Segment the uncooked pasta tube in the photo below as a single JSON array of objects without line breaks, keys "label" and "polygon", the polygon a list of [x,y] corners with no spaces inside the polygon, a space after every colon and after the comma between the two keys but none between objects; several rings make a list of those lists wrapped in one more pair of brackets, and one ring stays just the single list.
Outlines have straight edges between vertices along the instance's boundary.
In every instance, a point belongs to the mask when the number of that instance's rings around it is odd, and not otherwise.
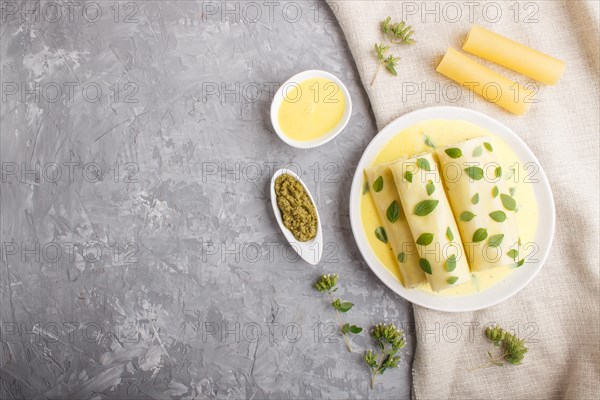
[{"label": "uncooked pasta tube", "polygon": [[419,258],[416,252],[414,241],[407,222],[405,214],[402,209],[395,184],[388,165],[382,164],[365,169],[370,192],[374,202],[389,244],[393,250],[404,286],[410,289],[426,280],[425,275],[419,265]]},{"label": "uncooked pasta tube", "polygon": [[439,159],[443,178],[448,191],[448,197],[453,210],[472,271],[478,271],[504,265],[512,265],[518,262],[519,239],[515,213],[517,204],[508,190],[505,178],[508,171],[503,171],[495,154],[492,140],[488,137],[481,137],[462,142],[436,151]]},{"label": "uncooked pasta tube", "polygon": [[436,292],[469,281],[471,277],[467,261],[453,214],[443,188],[439,172],[431,154],[426,154],[414,158],[398,161],[389,168],[392,172],[413,238],[416,243],[420,258],[419,262],[421,268],[425,273],[431,288]]},{"label": "uncooked pasta tube", "polygon": [[512,40],[477,25],[473,25],[463,46],[463,50],[480,57],[513,70],[543,83],[551,85],[555,84],[561,77],[565,69],[565,63],[559,60]]},{"label": "uncooked pasta tube", "polygon": [[437,68],[436,71],[461,84],[483,97],[488,101],[496,104],[517,115],[523,115],[529,108],[534,96],[533,92],[476,62],[452,48],[449,48]]}]

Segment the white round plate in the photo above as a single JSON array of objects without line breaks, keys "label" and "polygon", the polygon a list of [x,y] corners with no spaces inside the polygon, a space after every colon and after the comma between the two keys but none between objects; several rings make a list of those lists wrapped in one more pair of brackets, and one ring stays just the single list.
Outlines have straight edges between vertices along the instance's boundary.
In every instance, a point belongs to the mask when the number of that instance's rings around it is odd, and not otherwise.
[{"label": "white round plate", "polygon": [[[555,229],[555,211],[554,200],[548,180],[539,162],[533,153],[518,135],[502,123],[479,112],[463,108],[442,106],[426,108],[403,115],[382,129],[366,148],[354,174],[350,196],[350,216],[353,233],[360,251],[369,266],[378,278],[393,291],[412,303],[431,309],[447,312],[463,312],[483,309],[497,304],[509,298],[525,287],[540,271],[550,251]],[[504,279],[488,289],[478,293],[461,296],[451,296],[435,295],[416,289],[407,289],[401,283],[379,260],[369,244],[362,225],[360,205],[364,179],[364,169],[370,165],[384,146],[397,134],[414,124],[433,119],[461,120],[476,124],[493,133],[506,142],[523,163],[535,163],[539,167],[538,182],[532,183],[540,215],[539,224],[534,242],[540,247],[534,260],[528,259],[522,267],[515,270]]]}]

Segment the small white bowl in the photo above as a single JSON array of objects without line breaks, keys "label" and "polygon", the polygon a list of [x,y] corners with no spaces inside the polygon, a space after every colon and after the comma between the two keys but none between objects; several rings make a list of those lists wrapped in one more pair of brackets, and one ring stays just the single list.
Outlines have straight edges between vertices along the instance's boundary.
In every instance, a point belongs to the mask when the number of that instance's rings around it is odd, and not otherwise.
[{"label": "small white bowl", "polygon": [[[308,70],[297,74],[289,79],[277,90],[272,101],[270,115],[273,128],[279,137],[286,143],[291,146],[298,148],[305,149],[317,147],[328,142],[340,134],[349,122],[352,111],[352,104],[350,95],[348,90],[341,80],[335,76],[327,72],[319,70]],[[334,82],[338,85],[344,96],[346,101],[346,108],[345,112],[337,126],[329,132],[322,136],[316,139],[308,141],[301,141],[292,139],[283,132],[279,124],[278,117],[278,113],[284,98],[284,90],[292,85],[301,83],[306,80],[315,78],[324,78]]]},{"label": "small white bowl", "polygon": [[[270,187],[271,199],[273,210],[278,223],[285,237],[292,247],[300,256],[303,259],[310,264],[317,265],[321,258],[323,250],[323,240],[320,216],[314,200],[308,188],[302,180],[293,172],[285,168],[276,171],[272,178]],[[294,236],[291,231],[286,228],[283,223],[281,212],[277,204],[275,189],[275,182],[276,178],[284,174],[289,174],[301,183],[314,206],[317,217],[317,234],[311,241],[303,242],[298,241]]]}]

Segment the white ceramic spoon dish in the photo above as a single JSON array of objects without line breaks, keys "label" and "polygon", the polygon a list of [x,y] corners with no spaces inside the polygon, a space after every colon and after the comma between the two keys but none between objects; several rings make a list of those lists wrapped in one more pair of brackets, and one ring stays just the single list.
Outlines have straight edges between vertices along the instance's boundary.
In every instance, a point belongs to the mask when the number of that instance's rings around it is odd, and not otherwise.
[{"label": "white ceramic spoon dish", "polygon": [[[303,259],[310,264],[317,265],[321,258],[323,250],[323,240],[320,216],[314,200],[306,184],[294,172],[284,168],[275,172],[271,180],[270,189],[271,200],[274,214],[281,229],[285,237],[291,246],[299,255]],[[315,207],[315,211],[317,216],[317,234],[312,240],[305,242],[301,242],[296,239],[290,230],[285,227],[283,223],[281,212],[277,204],[277,199],[275,191],[275,182],[276,178],[283,174],[287,174],[293,177],[301,184]]]}]

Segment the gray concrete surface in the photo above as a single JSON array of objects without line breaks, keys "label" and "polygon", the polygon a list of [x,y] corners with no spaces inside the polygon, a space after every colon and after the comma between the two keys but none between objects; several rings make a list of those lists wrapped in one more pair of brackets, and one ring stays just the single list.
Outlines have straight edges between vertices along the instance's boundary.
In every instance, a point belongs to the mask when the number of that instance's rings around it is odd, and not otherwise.
[{"label": "gray concrete surface", "polygon": [[[411,326],[409,305],[381,284],[360,257],[349,226],[348,201],[351,179],[360,154],[377,131],[343,34],[324,3],[316,1],[242,2],[217,3],[188,1],[134,2],[92,1],[73,6],[63,2],[18,2],[2,0],[0,43],[2,93],[0,157],[2,161],[0,299],[0,399],[69,398],[251,398],[408,398],[413,341],[410,336],[401,367],[380,377],[375,391],[368,388],[369,372],[362,360],[363,350],[374,345],[365,333],[353,339],[354,353],[347,353],[335,325],[335,313],[312,284],[321,273],[340,274],[340,296],[356,305],[344,318],[365,328],[383,320]],[[272,131],[269,119],[270,99],[276,87],[298,71],[316,68],[333,72],[348,85],[355,105],[349,126],[339,138],[315,150],[298,150],[285,145]],[[286,243],[273,217],[267,188],[273,170],[290,163],[300,172],[318,200],[326,244],[324,259],[316,268],[300,261]]]}]

